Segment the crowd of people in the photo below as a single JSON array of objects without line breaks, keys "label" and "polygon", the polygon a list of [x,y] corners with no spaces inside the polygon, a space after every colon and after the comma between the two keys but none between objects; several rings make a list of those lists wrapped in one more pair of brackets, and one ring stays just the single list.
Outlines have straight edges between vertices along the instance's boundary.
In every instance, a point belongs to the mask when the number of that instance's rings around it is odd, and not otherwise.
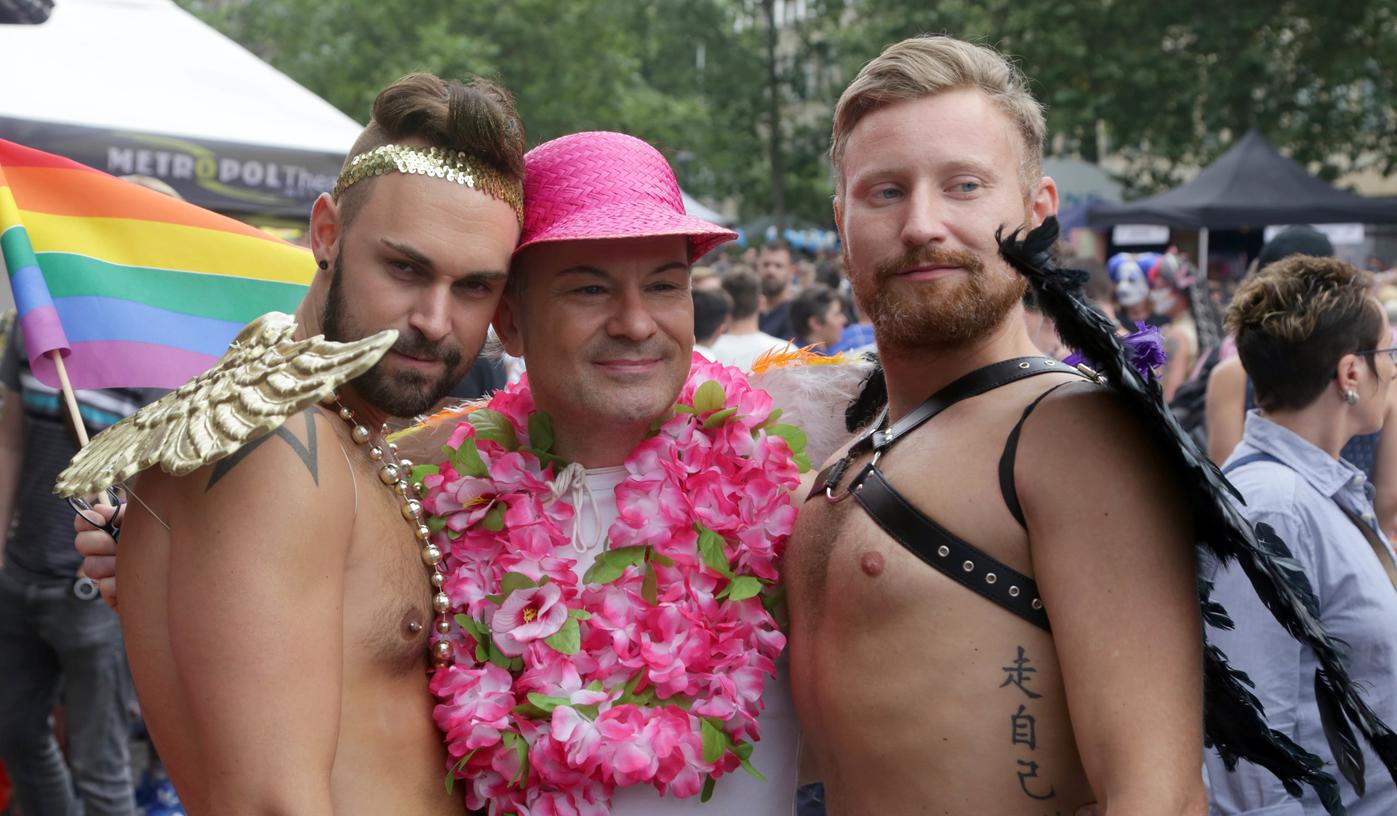
[{"label": "crowd of people", "polygon": [[[526,152],[523,125],[500,86],[412,74],[383,91],[334,191],[316,202],[308,235],[319,270],[295,317],[300,332],[352,347],[391,345],[379,364],[344,382],[288,361],[280,372],[324,387],[268,437],[229,440],[221,458],[186,476],[148,470],[133,484],[139,503],[71,514],[46,492],[73,451],[55,394],[28,375],[17,331],[0,369],[0,522],[13,521],[0,574],[0,755],[15,783],[14,816],[136,812],[126,741],[133,711],[118,627],[148,728],[190,813],[651,814],[702,808],[716,814],[1241,814],[1394,813],[1397,796],[1397,573],[1390,540],[1397,516],[1397,434],[1382,435],[1397,371],[1397,342],[1371,275],[1338,260],[1314,231],[1294,227],[1272,240],[1226,305],[1179,252],[1053,258],[1058,189],[1040,170],[1046,122],[1019,69],[993,49],[944,37],[918,37],[891,46],[859,72],[834,113],[832,158],[843,255],[803,258],[780,241],[734,253],[720,249],[734,234],[685,214],[672,171],[655,149],[621,133],[574,133]],[[847,424],[848,440],[795,489],[796,433],[742,420],[688,380],[699,356],[746,371],[783,348],[879,360],[854,403],[824,406]],[[422,479],[379,429],[412,421],[448,395],[496,391],[488,418],[456,426],[442,465]],[[762,670],[688,675],[685,666],[742,651],[730,633],[779,608],[783,628],[760,637],[784,656]],[[623,564],[591,546],[608,531],[644,530],[674,516],[697,553],[676,563],[646,539]],[[703,455],[713,474],[700,499],[631,480],[651,466],[672,475]],[[132,412],[153,394],[88,393],[82,414],[94,431]],[[720,484],[738,465],[717,440],[770,457],[760,488]],[[600,641],[634,678],[622,688],[580,682]],[[749,545],[788,537],[779,573],[744,575]],[[654,434],[689,413],[684,455],[655,464]],[[560,583],[605,596],[590,613],[539,603]],[[727,541],[713,529],[755,500],[780,504]],[[476,361],[489,336],[528,373],[524,381]],[[743,620],[677,619],[681,597],[717,615],[724,595]],[[695,767],[721,778],[702,806]],[[1228,506],[1204,454],[1238,491]],[[468,549],[473,534],[505,536],[497,549]],[[488,603],[481,574],[506,588]],[[435,515],[447,484],[455,514]],[[65,754],[51,714],[63,706]]]}]

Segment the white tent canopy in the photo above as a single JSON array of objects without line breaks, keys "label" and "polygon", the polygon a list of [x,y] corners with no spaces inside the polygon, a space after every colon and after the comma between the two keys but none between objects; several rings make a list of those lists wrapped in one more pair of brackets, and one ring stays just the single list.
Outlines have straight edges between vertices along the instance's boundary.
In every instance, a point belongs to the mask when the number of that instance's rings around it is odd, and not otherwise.
[{"label": "white tent canopy", "polygon": [[358,123],[168,0],[56,0],[50,19],[40,25],[0,25],[0,74],[10,78],[0,95],[0,137],[61,154],[116,174],[135,173],[160,177],[196,203],[228,211],[307,213],[315,185],[332,180],[344,155],[362,128]]},{"label": "white tent canopy", "polygon": [[688,215],[719,225],[728,226],[731,222],[719,213],[703,205],[687,193],[681,190],[682,203]]}]

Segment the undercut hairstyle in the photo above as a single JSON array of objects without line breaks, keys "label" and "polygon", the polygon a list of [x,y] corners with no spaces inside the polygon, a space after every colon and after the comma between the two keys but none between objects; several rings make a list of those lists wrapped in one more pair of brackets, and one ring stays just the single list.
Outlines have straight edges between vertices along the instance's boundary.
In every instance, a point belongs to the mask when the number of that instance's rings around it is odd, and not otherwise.
[{"label": "undercut hairstyle", "polygon": [[723,277],[722,287],[732,300],[732,320],[745,320],[757,314],[760,303],[760,281],[755,272],[744,266],[730,269]]},{"label": "undercut hairstyle", "polygon": [[820,284],[814,284],[809,287],[802,289],[792,301],[789,314],[792,328],[802,345],[809,341],[809,322],[812,318],[822,323],[826,321],[826,316],[829,312],[830,305],[838,299],[833,290]]},{"label": "undercut hairstyle", "polygon": [[694,309],[695,337],[698,342],[702,343],[711,339],[728,319],[732,310],[732,300],[724,290],[700,289],[692,292]]},{"label": "undercut hairstyle", "polygon": [[[354,157],[383,145],[407,143],[464,152],[476,161],[522,184],[526,143],[524,128],[509,92],[495,83],[479,78],[466,82],[443,79],[430,73],[412,73],[399,79],[380,92],[374,103],[370,122],[355,142],[346,158],[343,171]],[[353,185],[342,194],[339,201],[342,221],[350,224],[376,179],[368,178]]]},{"label": "undercut hairstyle", "polygon": [[963,89],[980,90],[1008,117],[1023,142],[1023,154],[1018,173],[1027,197],[1041,176],[1042,145],[1047,133],[1042,105],[1030,93],[1026,76],[1009,58],[992,48],[944,36],[918,36],[893,44],[864,66],[839,99],[835,109],[830,156],[835,170],[837,190],[842,194],[844,187],[843,163],[849,135],[863,117],[886,106]]},{"label": "undercut hairstyle", "polygon": [[[1334,379],[1337,365],[1343,355],[1375,349],[1382,341],[1382,307],[1368,294],[1373,276],[1337,259],[1306,256],[1292,256],[1272,264],[1245,279],[1236,293],[1226,314],[1226,328],[1234,334],[1242,365],[1254,384],[1257,403],[1264,410],[1298,410],[1311,405]],[[1364,355],[1371,370],[1377,372],[1373,355]]]}]

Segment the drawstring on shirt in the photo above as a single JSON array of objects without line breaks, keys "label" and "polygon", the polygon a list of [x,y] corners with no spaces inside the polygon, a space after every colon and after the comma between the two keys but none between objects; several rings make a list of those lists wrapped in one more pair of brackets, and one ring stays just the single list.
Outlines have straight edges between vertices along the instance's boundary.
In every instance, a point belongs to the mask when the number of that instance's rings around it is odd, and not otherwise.
[{"label": "drawstring on shirt", "polygon": [[576,509],[584,493],[590,503],[593,519],[597,520],[597,529],[593,541],[589,544],[581,542],[581,518],[575,514],[570,543],[575,552],[586,555],[593,548],[601,546],[605,540],[605,533],[600,524],[600,511],[596,497],[587,482],[587,471],[581,464],[575,462],[567,465],[549,485],[552,499],[556,500],[566,497]]}]

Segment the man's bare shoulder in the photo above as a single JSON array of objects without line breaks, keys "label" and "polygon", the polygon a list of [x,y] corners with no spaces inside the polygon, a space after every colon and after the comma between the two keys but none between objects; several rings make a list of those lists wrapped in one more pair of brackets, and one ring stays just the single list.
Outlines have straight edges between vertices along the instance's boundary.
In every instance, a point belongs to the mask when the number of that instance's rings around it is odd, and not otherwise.
[{"label": "man's bare shoulder", "polygon": [[[1028,420],[1023,429],[1015,465],[1015,482],[1032,530],[1035,516],[1042,522],[1052,519],[1052,524],[1098,526],[1101,515],[1132,514],[1139,520],[1161,511],[1166,516],[1180,516],[1183,509],[1183,494],[1170,457],[1163,445],[1170,443],[1155,437],[1122,394],[1090,383],[1073,383],[1050,394]],[[1152,507],[1147,515],[1144,506]]]},{"label": "man's bare shoulder", "polygon": [[1112,468],[1137,461],[1140,467],[1160,466],[1164,459],[1156,441],[1151,437],[1141,417],[1130,407],[1127,398],[1110,389],[1087,383],[1069,383],[1046,397],[1025,424],[1020,445],[1018,473],[1043,468],[1060,472],[1065,463],[1071,463],[1074,473],[1082,469]]},{"label": "man's bare shoulder", "polygon": [[137,492],[156,513],[164,512],[171,527],[190,523],[205,527],[216,518],[231,527],[267,524],[273,516],[277,524],[293,530],[309,522],[329,533],[343,522],[346,531],[353,518],[354,486],[333,419],[313,408],[291,417],[275,430],[248,443],[229,456],[181,477],[154,470],[143,473],[137,482]]}]

